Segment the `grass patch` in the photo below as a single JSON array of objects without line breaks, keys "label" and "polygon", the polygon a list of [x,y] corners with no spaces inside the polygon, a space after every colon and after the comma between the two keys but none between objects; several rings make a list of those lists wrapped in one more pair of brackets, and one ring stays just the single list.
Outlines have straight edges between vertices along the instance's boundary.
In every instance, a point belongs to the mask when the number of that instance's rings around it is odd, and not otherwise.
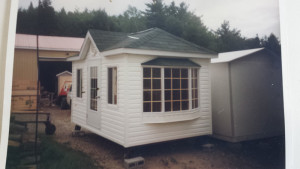
[{"label": "grass patch", "polygon": [[94,161],[90,159],[87,155],[81,152],[72,149],[66,146],[67,145],[60,144],[45,136],[42,139],[41,156],[41,160],[39,164],[39,168],[42,169],[84,169],[82,168],[89,169],[94,169],[98,168],[94,165]]},{"label": "grass patch", "polygon": [[[79,151],[77,151],[69,147],[65,144],[60,144],[54,141],[51,137],[43,136],[41,139],[41,147],[39,148],[40,156],[40,161],[38,165],[38,169],[91,169],[104,168],[101,166],[96,167],[94,161],[90,159],[87,155]],[[21,154],[24,153],[21,148],[17,147],[10,147],[9,145],[7,155],[6,169],[18,169],[22,158]],[[34,151],[34,146],[31,150]]]},{"label": "grass patch", "polygon": [[19,147],[14,147],[8,146],[7,154],[6,169],[17,169],[17,167],[20,163],[20,153],[21,151]]}]

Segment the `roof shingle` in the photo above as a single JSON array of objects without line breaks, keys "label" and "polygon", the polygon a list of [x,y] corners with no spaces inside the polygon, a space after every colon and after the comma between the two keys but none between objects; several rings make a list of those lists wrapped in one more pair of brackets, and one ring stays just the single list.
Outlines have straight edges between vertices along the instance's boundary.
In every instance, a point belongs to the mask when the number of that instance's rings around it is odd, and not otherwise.
[{"label": "roof shingle", "polygon": [[212,54],[216,54],[216,53],[207,49],[194,44],[183,39],[175,36],[161,29],[157,28],[153,28],[139,32],[133,33],[112,32],[97,30],[89,30],[90,33],[99,50],[102,51],[106,51],[114,49],[123,48],[141,49],[148,50],[168,51],[175,52],[191,53]]}]

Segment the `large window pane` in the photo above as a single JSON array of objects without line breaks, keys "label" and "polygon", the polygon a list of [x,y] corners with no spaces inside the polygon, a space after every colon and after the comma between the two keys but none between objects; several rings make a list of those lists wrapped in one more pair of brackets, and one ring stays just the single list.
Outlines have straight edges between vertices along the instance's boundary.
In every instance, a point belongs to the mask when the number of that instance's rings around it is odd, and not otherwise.
[{"label": "large window pane", "polygon": [[188,79],[181,79],[181,89],[188,89]]},{"label": "large window pane", "polygon": [[160,112],[161,110],[161,102],[153,102],[152,105],[152,111],[155,112]]},{"label": "large window pane", "polygon": [[143,82],[143,88],[146,89],[151,89],[151,79],[144,79]]},{"label": "large window pane", "polygon": [[181,69],[181,78],[188,78],[188,69]]},{"label": "large window pane", "polygon": [[172,69],[172,77],[175,78],[179,78],[180,76],[180,69]]},{"label": "large window pane", "polygon": [[171,79],[165,79],[165,89],[171,89]]},{"label": "large window pane", "polygon": [[151,101],[151,92],[149,91],[144,91],[144,101]]},{"label": "large window pane", "polygon": [[177,101],[173,102],[173,111],[179,111],[180,109],[180,101]]},{"label": "large window pane", "polygon": [[173,79],[172,82],[172,88],[175,89],[180,89],[180,79]]},{"label": "large window pane", "polygon": [[157,78],[161,77],[161,69],[159,68],[153,68],[152,71],[152,77]]},{"label": "large window pane", "polygon": [[182,110],[188,110],[189,108],[189,102],[187,101],[183,101],[182,104]]},{"label": "large window pane", "polygon": [[165,90],[165,101],[171,100],[171,91],[169,90]]},{"label": "large window pane", "polygon": [[146,112],[151,112],[151,103],[144,103],[143,106],[143,111]]},{"label": "large window pane", "polygon": [[154,79],[152,80],[153,84],[152,88],[155,89],[161,89],[161,79]]},{"label": "large window pane", "polygon": [[161,99],[161,91],[153,91],[152,94],[152,98],[153,96],[152,100],[155,101],[160,101]]},{"label": "large window pane", "polygon": [[143,71],[143,77],[146,78],[150,78],[151,76],[151,68],[144,68]]},{"label": "large window pane", "polygon": [[180,99],[184,100],[188,100],[188,90],[181,90],[181,96],[182,98]]},{"label": "large window pane", "polygon": [[165,110],[166,112],[171,111],[171,102],[165,102]]},{"label": "large window pane", "polygon": [[169,68],[165,68],[164,70],[164,74],[165,78],[170,78],[171,76],[171,69]]},{"label": "large window pane", "polygon": [[180,100],[180,90],[173,90],[173,100]]}]

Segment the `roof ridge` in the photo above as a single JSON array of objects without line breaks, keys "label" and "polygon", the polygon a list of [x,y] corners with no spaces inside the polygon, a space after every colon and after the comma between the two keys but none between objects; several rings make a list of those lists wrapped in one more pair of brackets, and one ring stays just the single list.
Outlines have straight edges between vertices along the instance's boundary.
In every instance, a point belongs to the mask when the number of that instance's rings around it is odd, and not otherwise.
[{"label": "roof ridge", "polygon": [[119,34],[123,34],[126,35],[124,34],[128,35],[130,33],[124,32],[115,31],[111,31],[96,29],[88,29],[88,32],[93,31],[98,32],[102,32],[113,33],[117,34],[115,33]]},{"label": "roof ridge", "polygon": [[164,31],[164,32],[173,37],[176,38],[176,39],[181,41],[189,45],[191,45],[199,49],[204,50],[207,52],[215,54],[217,54],[217,53],[213,51],[198,45],[194,43],[188,41],[182,38],[172,34],[162,29],[157,28],[159,29],[158,30]]},{"label": "roof ridge", "polygon": [[232,53],[236,52],[247,51],[254,50],[252,51],[257,50],[261,50],[266,48],[263,47],[261,47],[259,48],[244,49],[238,50],[223,52],[218,53],[221,54]]},{"label": "roof ridge", "polygon": [[130,33],[129,35],[139,34],[142,33],[150,31],[156,28],[157,27],[152,27],[154,28],[151,28],[137,32]]},{"label": "roof ridge", "polygon": [[147,31],[141,31],[142,33],[146,32],[150,32],[147,34],[142,35],[139,39],[141,40],[139,41],[134,41],[128,45],[127,46],[127,47],[131,47],[133,45],[138,44],[138,46],[140,46],[144,44],[150,40],[156,37],[157,37],[158,33],[154,31],[156,29],[154,28],[150,28],[152,29],[148,29]]}]

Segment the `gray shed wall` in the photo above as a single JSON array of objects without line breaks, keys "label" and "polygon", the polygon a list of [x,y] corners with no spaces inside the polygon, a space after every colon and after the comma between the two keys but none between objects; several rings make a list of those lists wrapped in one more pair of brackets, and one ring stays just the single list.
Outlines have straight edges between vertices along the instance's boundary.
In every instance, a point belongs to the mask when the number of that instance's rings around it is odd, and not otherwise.
[{"label": "gray shed wall", "polygon": [[284,130],[284,119],[282,93],[282,82],[281,69],[274,62],[273,56],[264,50],[228,63],[218,63],[212,64],[212,105],[213,127],[214,135],[225,140],[232,141],[241,141],[274,136],[283,134]]},{"label": "gray shed wall", "polygon": [[214,134],[225,136],[233,136],[232,125],[231,126],[232,120],[230,102],[230,89],[229,72],[229,68],[227,63],[218,63],[210,65],[212,66],[211,71],[213,76],[212,81],[212,109],[213,115],[212,113],[213,123],[213,130]]},{"label": "gray shed wall", "polygon": [[268,55],[264,52],[259,52],[250,56],[234,61],[230,63],[231,69],[232,104],[232,109],[234,116],[234,125],[235,137],[251,136],[266,137],[280,134],[284,129],[283,123],[284,119],[283,114],[281,73],[280,69],[275,67],[272,60],[272,56]]}]

